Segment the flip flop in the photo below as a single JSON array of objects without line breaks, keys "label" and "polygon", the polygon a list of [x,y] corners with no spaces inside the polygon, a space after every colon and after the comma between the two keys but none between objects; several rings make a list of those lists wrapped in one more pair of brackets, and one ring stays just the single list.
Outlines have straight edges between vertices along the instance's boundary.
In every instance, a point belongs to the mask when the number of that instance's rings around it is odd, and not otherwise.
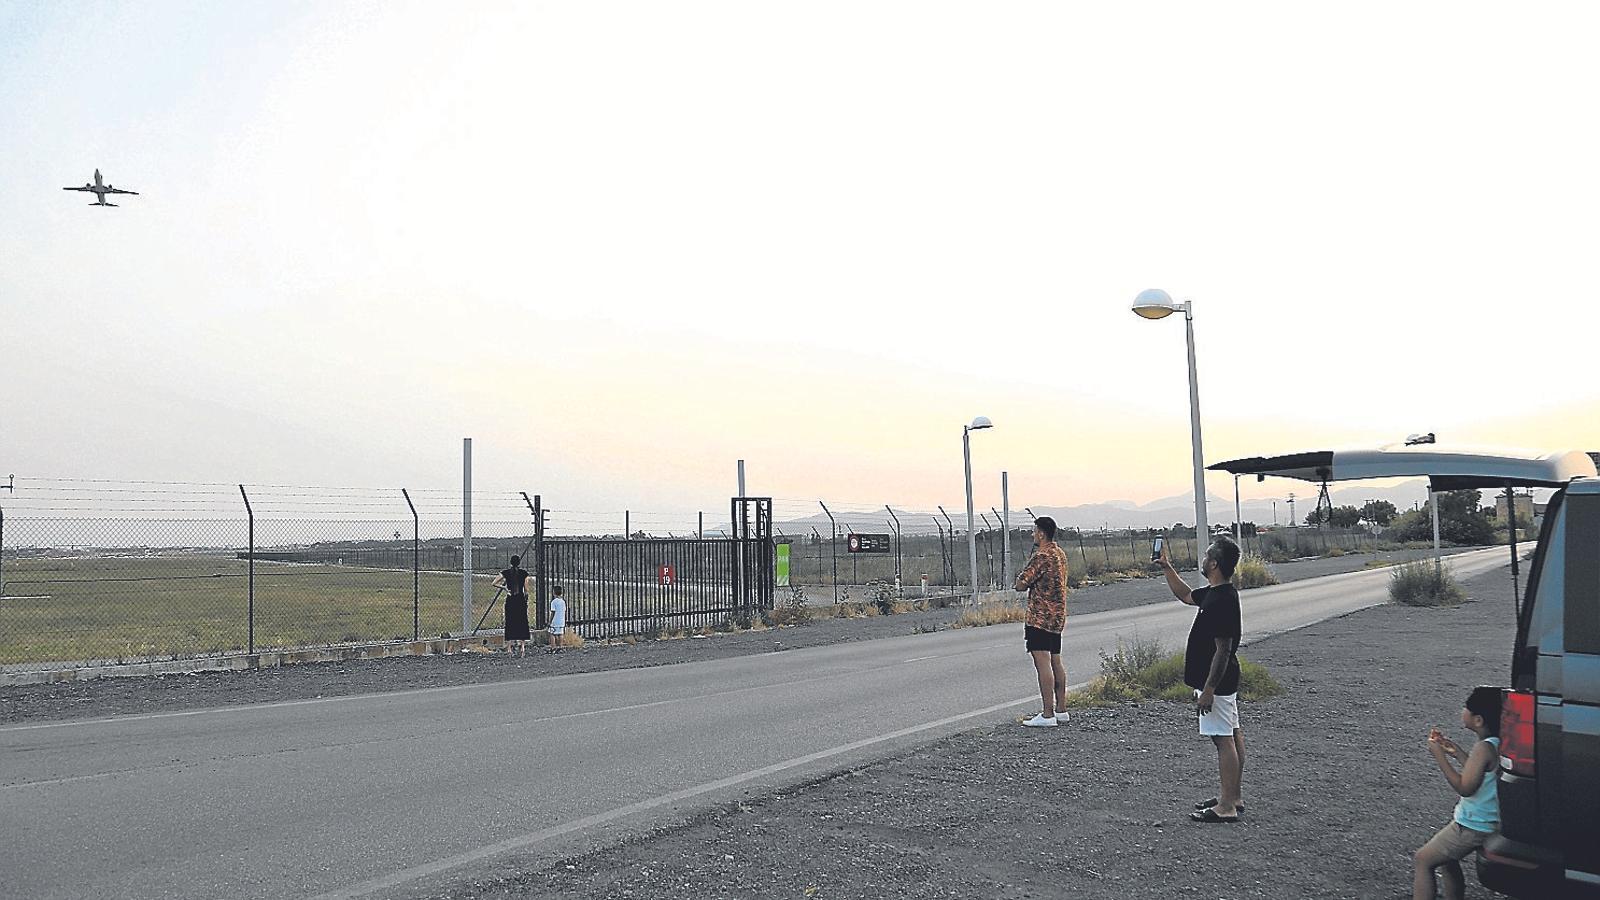
[{"label": "flip flop", "polygon": [[1213,808],[1208,808],[1202,811],[1191,813],[1190,817],[1192,821],[1203,823],[1226,823],[1231,824],[1240,822],[1238,815],[1226,817],[1216,814]]},{"label": "flip flop", "polygon": [[[1195,804],[1193,809],[1200,811],[1216,806],[1219,802],[1218,798],[1214,797],[1209,799]],[[1241,814],[1245,809],[1245,805],[1242,801],[1237,804],[1237,809]]]}]

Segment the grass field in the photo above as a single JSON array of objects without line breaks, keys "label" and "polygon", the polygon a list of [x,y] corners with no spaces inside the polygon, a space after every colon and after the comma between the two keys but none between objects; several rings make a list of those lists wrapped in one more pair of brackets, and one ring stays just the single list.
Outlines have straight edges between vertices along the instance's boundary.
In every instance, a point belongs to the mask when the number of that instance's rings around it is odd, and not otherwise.
[{"label": "grass field", "polygon": [[[87,660],[129,661],[218,654],[248,649],[250,611],[249,564],[232,553],[174,552],[5,559],[3,594],[0,598],[0,665]],[[413,635],[413,576],[411,570],[331,564],[258,561],[254,573],[254,637],[257,651],[410,639]],[[586,636],[718,625],[728,616],[696,611],[729,604],[727,584],[659,586],[653,578],[586,578],[574,574],[564,579],[570,622],[630,616],[634,619],[573,626]],[[418,578],[417,633],[425,639],[460,630],[462,577],[456,572],[422,572]],[[474,606],[477,617],[496,595],[490,573],[475,575]],[[486,630],[502,628],[504,604],[497,604],[484,623]]]},{"label": "grass field", "polygon": [[[171,554],[5,560],[4,597],[0,599],[0,665],[47,661],[94,659],[139,659],[210,654],[246,649],[248,637],[248,564],[229,555]],[[412,638],[413,580],[411,571],[361,568],[257,562],[255,578],[255,642],[258,649]],[[461,612],[461,577],[454,573],[423,573],[420,577],[420,635],[426,638],[459,628]],[[493,594],[484,577],[477,602],[479,611]]]}]

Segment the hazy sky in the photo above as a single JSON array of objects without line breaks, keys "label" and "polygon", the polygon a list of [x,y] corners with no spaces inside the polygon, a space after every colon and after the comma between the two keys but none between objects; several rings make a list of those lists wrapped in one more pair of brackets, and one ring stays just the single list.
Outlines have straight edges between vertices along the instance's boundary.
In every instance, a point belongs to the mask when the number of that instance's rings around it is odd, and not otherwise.
[{"label": "hazy sky", "polygon": [[[737,457],[748,459],[752,493],[947,507],[961,499],[960,424],[983,413],[998,425],[974,438],[980,505],[998,502],[998,471],[1010,469],[1014,506],[1153,499],[1189,488],[1189,436],[1182,322],[1137,320],[1127,309],[1137,291],[1156,285],[1195,302],[1207,459],[1389,440],[1431,429],[1446,440],[1599,449],[1595,248],[1600,242],[1600,121],[1593,115],[1600,9],[1591,4],[795,3],[0,3],[0,474],[445,487],[459,483],[460,437],[475,437],[479,485],[529,490],[569,509],[725,509]],[[97,166],[112,183],[142,192],[107,210],[60,188],[84,183]]]}]

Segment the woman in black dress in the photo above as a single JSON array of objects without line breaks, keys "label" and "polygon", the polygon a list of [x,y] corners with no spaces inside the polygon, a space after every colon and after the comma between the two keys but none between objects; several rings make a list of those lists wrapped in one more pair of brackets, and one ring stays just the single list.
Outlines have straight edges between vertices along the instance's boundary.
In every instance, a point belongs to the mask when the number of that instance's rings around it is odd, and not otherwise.
[{"label": "woman in black dress", "polygon": [[526,643],[530,638],[530,628],[526,587],[528,573],[520,567],[520,557],[513,555],[510,560],[510,567],[502,571],[493,584],[497,587],[502,587],[506,590],[504,636],[507,653],[519,652],[522,657],[526,657]]}]

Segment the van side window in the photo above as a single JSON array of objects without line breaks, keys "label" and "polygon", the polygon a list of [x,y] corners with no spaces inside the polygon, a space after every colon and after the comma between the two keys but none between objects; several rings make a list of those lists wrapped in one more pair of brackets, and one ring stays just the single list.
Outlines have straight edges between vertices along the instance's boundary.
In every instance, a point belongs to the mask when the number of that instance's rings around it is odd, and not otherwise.
[{"label": "van side window", "polygon": [[1545,653],[1560,653],[1564,642],[1564,615],[1565,567],[1564,563],[1567,511],[1558,494],[1547,513],[1552,518],[1543,537],[1538,569],[1533,574],[1535,590],[1529,599],[1532,605],[1527,641],[1528,646],[1540,648]]}]

